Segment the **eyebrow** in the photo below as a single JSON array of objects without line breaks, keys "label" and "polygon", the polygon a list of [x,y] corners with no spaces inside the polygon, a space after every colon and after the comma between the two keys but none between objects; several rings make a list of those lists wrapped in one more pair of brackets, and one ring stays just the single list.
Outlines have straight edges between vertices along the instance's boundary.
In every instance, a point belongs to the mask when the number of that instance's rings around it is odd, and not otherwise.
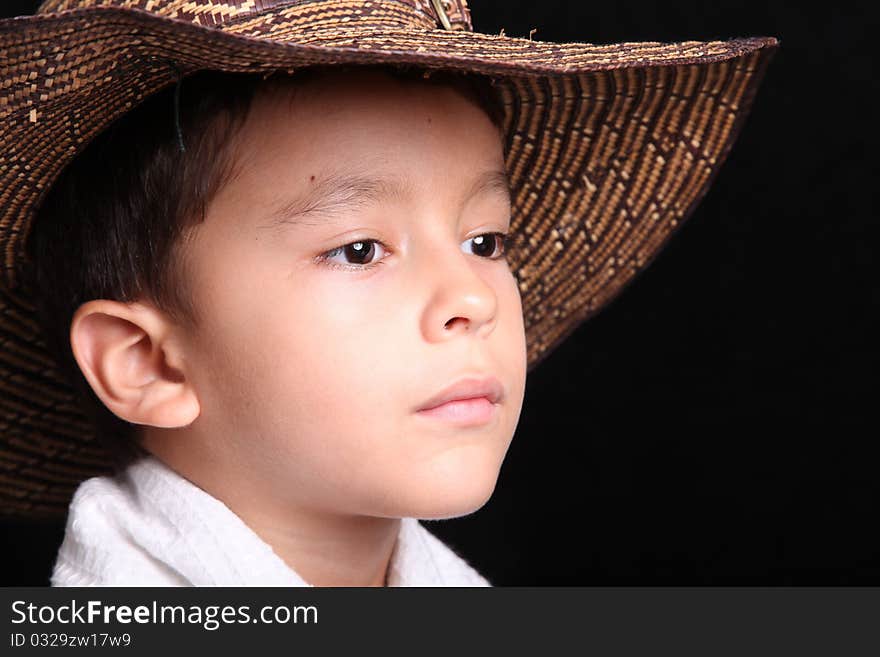
[{"label": "eyebrow", "polygon": [[[319,177],[304,195],[284,201],[270,212],[268,221],[260,224],[259,228],[274,229],[292,225],[320,225],[332,223],[335,216],[385,201],[401,201],[413,195],[412,185],[399,178],[393,177],[379,178],[366,175],[349,173],[335,173]],[[491,169],[476,176],[464,194],[463,203],[479,195],[491,192],[502,196],[510,202],[511,196],[509,177],[505,169]]]}]

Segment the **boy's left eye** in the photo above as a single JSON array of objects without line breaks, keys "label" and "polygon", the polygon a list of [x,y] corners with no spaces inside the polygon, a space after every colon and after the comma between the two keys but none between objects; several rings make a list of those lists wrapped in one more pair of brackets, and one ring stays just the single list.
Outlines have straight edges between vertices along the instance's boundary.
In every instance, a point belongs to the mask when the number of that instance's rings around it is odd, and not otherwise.
[{"label": "boy's left eye", "polygon": [[[382,264],[382,260],[372,261],[376,253],[376,245],[381,250],[387,250],[385,246],[377,240],[366,239],[350,243],[333,249],[319,256],[318,260],[333,268],[351,270],[364,270]],[[491,259],[498,259],[505,257],[507,247],[509,243],[507,234],[498,232],[476,235],[462,244],[474,243],[466,252]],[[339,257],[349,261],[347,263],[334,260]]]}]

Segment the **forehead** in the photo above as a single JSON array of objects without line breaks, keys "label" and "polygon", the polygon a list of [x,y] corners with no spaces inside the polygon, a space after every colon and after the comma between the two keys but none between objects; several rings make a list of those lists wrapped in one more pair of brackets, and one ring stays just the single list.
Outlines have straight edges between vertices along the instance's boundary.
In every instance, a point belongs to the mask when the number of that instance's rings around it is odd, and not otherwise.
[{"label": "forehead", "polygon": [[276,139],[267,128],[277,131],[281,123],[285,128],[296,129],[303,138],[310,141],[348,132],[369,136],[371,130],[399,132],[408,130],[412,139],[443,131],[445,138],[472,139],[489,138],[500,146],[501,129],[489,100],[479,98],[480,94],[468,83],[453,77],[426,80],[409,72],[392,74],[382,69],[370,69],[360,72],[344,69],[331,69],[318,72],[308,71],[302,77],[292,76],[271,77],[258,88],[246,122],[246,138],[262,137],[270,141]]},{"label": "forehead", "polygon": [[354,206],[363,201],[399,201],[420,191],[438,193],[448,189],[464,195],[487,190],[508,193],[500,132],[480,107],[453,88],[395,79],[376,71],[359,77],[344,72],[312,78],[298,84],[292,80],[269,86],[256,98],[237,142],[238,175],[264,202],[263,218],[271,226],[296,214],[315,214],[321,203]]}]

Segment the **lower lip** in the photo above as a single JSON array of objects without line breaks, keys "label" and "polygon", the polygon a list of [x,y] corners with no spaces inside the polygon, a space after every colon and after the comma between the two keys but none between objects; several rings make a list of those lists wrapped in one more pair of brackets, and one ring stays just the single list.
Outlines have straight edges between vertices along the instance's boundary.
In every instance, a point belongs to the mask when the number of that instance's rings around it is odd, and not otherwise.
[{"label": "lower lip", "polygon": [[455,400],[430,409],[417,411],[419,415],[445,421],[460,426],[464,426],[484,424],[492,419],[497,405],[492,403],[487,397],[480,397],[463,400]]}]

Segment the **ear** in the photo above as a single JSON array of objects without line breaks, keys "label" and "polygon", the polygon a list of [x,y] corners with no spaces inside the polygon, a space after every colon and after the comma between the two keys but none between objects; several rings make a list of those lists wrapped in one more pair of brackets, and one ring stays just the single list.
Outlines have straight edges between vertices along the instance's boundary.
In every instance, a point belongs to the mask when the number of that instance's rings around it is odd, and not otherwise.
[{"label": "ear", "polygon": [[201,405],[185,371],[184,351],[173,330],[173,326],[162,312],[149,305],[137,302],[129,303],[107,300],[94,300],[81,305],[75,313],[71,323],[70,337],[73,354],[83,374],[96,394],[112,413],[131,423],[167,428],[186,426],[198,417]]}]

